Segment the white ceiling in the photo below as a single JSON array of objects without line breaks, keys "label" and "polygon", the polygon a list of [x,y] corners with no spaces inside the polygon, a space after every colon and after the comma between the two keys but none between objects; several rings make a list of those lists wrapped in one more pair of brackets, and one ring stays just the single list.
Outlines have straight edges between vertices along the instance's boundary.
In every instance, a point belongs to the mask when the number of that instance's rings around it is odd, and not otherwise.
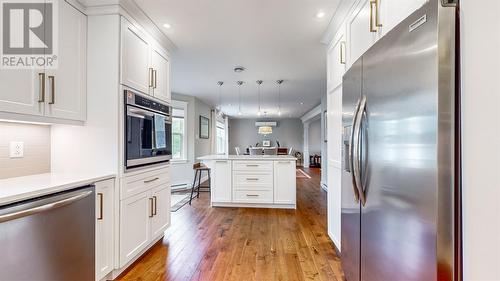
[{"label": "white ceiling", "polygon": [[[238,116],[238,94],[236,81],[241,80],[246,82],[242,88],[241,100],[243,117],[256,117],[258,109],[257,88],[256,80],[264,80],[262,87],[262,111],[267,111],[269,116],[277,117],[278,98],[276,80],[283,79],[281,101],[282,117],[299,117],[318,104],[326,91],[326,46],[319,42],[340,0],[150,0],[135,0],[138,4],[176,45],[177,49],[172,54],[172,92],[195,96],[211,105],[218,105],[218,90],[217,81],[224,81],[222,92],[222,109],[228,116]],[[246,71],[240,74],[233,73],[233,66],[246,66]],[[321,19],[316,18],[316,13],[321,10],[327,14]],[[167,29],[162,26],[167,22],[172,28]]]}]

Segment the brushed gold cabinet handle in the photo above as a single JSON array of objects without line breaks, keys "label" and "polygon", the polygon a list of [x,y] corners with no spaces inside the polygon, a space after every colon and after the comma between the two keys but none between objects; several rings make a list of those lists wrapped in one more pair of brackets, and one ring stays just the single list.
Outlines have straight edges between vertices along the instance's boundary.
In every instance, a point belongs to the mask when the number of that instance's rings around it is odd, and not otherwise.
[{"label": "brushed gold cabinet handle", "polygon": [[153,88],[156,89],[157,87],[157,70],[153,70],[154,81],[154,85]]},{"label": "brushed gold cabinet handle", "polygon": [[153,200],[154,200],[153,198],[149,198],[150,206],[150,214],[149,216],[150,218],[154,216],[153,205]]},{"label": "brushed gold cabinet handle", "polygon": [[51,102],[50,100],[49,104],[55,104],[55,76],[48,76],[49,82],[50,80],[51,90]]},{"label": "brushed gold cabinet handle", "polygon": [[381,27],[383,26],[381,22],[380,21],[379,11],[380,3],[379,5],[380,1],[379,3],[380,0],[375,0],[375,5],[376,11],[375,9],[376,14],[375,17],[376,21],[376,25],[377,27]]},{"label": "brushed gold cabinet handle", "polygon": [[344,41],[343,40],[340,44],[340,63],[342,64],[346,64],[345,52],[346,46],[346,42]]},{"label": "brushed gold cabinet handle", "polygon": [[373,17],[374,11],[374,6],[376,10],[376,4],[375,0],[370,0],[370,32],[377,32],[377,30],[374,25]]},{"label": "brushed gold cabinet handle", "polygon": [[154,181],[159,180],[159,178],[157,177],[154,178],[149,180],[145,180],[142,182],[146,183],[150,183]]},{"label": "brushed gold cabinet handle", "polygon": [[154,72],[153,68],[149,68],[149,87],[152,88],[153,88],[154,83],[153,80],[153,70]]},{"label": "brushed gold cabinet handle", "polygon": [[39,86],[40,88],[39,93],[40,93],[38,101],[40,103],[45,102],[45,73],[39,73]]},{"label": "brushed gold cabinet handle", "polygon": [[252,194],[246,194],[247,197],[257,197],[260,195]]},{"label": "brushed gold cabinet handle", "polygon": [[99,198],[99,215],[97,219],[98,220],[103,220],[103,193],[99,193],[97,194]]},{"label": "brushed gold cabinet handle", "polygon": [[153,196],[154,206],[154,210],[153,214],[154,216],[157,215],[157,197],[155,196]]}]

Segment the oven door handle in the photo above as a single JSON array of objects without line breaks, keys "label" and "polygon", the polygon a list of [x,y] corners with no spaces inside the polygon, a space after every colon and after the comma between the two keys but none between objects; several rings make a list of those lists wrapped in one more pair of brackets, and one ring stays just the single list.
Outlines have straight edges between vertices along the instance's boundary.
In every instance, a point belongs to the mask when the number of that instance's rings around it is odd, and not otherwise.
[{"label": "oven door handle", "polygon": [[147,117],[154,117],[155,113],[140,109],[129,106],[127,106],[127,116],[129,116],[144,119]]}]

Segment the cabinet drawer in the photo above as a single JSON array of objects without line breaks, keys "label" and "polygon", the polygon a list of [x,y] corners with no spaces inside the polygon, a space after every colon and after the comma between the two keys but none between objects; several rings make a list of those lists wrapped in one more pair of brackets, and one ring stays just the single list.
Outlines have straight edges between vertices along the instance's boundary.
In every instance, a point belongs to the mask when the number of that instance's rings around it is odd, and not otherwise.
[{"label": "cabinet drawer", "polygon": [[160,170],[151,171],[136,175],[125,177],[123,180],[121,196],[120,197],[122,200],[129,197],[151,189],[151,188],[163,185],[169,185],[170,183],[169,169],[162,169]]},{"label": "cabinet drawer", "polygon": [[273,168],[273,162],[271,161],[234,161],[233,166],[233,170],[236,171],[267,171],[272,172]]},{"label": "cabinet drawer", "polygon": [[235,189],[247,189],[247,187],[252,187],[252,190],[256,189],[272,189],[273,185],[273,174],[269,172],[254,172],[248,173],[250,172],[234,171],[233,174],[233,182]]},{"label": "cabinet drawer", "polygon": [[273,203],[273,191],[271,190],[236,190],[234,191],[234,195],[233,202],[236,203]]}]

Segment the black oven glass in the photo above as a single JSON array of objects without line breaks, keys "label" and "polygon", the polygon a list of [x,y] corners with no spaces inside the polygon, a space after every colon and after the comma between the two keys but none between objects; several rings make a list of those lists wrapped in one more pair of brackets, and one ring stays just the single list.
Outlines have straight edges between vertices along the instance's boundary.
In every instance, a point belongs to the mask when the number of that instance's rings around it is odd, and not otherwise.
[{"label": "black oven glass", "polygon": [[[133,162],[129,160],[145,159],[160,156],[171,156],[171,144],[172,140],[171,135],[171,121],[170,117],[139,108],[127,104],[126,129],[126,148],[127,162]],[[147,162],[137,162],[139,165]]]}]

